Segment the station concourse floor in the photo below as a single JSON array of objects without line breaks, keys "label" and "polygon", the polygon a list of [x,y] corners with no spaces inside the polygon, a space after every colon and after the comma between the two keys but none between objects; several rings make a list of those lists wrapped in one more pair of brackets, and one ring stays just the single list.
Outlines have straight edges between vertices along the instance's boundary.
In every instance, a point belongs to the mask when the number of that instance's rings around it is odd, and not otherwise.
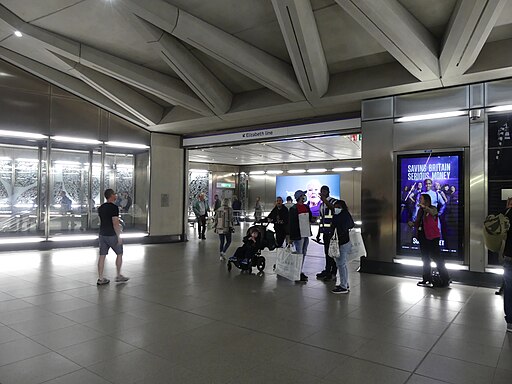
[{"label": "station concourse floor", "polygon": [[[453,284],[449,289],[417,288],[415,279],[356,273],[357,261],[350,264],[350,294],[334,295],[330,291],[334,284],[316,280],[315,273],[323,268],[322,248],[313,242],[304,269],[310,280],[305,284],[298,284],[276,277],[272,270],[274,255],[265,251],[267,266],[263,276],[242,274],[235,268],[228,274],[225,263],[219,262],[217,234],[209,232],[206,240],[199,240],[191,227],[191,240],[186,243],[151,245],[126,245],[123,272],[132,279],[126,284],[114,284],[114,254],[107,256],[106,276],[113,280],[108,286],[96,287],[97,248],[77,248],[40,252],[0,253],[0,383],[96,384],[105,383],[285,383],[356,384],[512,383],[512,333],[507,333],[503,313],[502,297],[494,295],[494,290]],[[241,234],[237,228],[230,254],[240,245]]]}]

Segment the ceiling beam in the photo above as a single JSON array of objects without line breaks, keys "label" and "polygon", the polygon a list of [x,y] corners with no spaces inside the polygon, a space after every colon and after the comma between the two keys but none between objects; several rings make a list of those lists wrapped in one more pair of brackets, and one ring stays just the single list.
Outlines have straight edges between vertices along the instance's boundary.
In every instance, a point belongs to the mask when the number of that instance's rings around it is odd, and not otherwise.
[{"label": "ceiling beam", "polygon": [[[226,32],[191,15],[184,11],[174,7],[162,0],[146,0],[142,2],[134,0],[121,0],[131,11],[152,24],[239,72],[277,93],[291,101],[299,101],[304,100],[304,96],[295,76],[292,66]],[[162,17],[164,13],[169,15],[169,19]]]},{"label": "ceiling beam", "polygon": [[137,30],[145,40],[148,45],[152,46],[155,51],[206,105],[218,115],[226,113],[229,109],[231,105],[233,94],[202,63],[177,39],[166,32],[127,10],[121,9],[121,13],[135,26]]},{"label": "ceiling beam", "polygon": [[0,58],[38,77],[75,95],[114,114],[139,126],[146,128],[147,124],[126,111],[111,100],[95,90],[81,80],[61,72],[24,56],[2,47],[0,47]]},{"label": "ceiling beam", "polygon": [[336,2],[364,28],[399,62],[412,74],[421,81],[427,81],[439,78],[438,44],[436,40],[425,27],[396,0],[336,0]]},{"label": "ceiling beam", "polygon": [[23,21],[6,8],[0,4],[0,18],[12,27],[40,42],[44,48],[61,56],[103,73],[156,96],[174,105],[180,105],[204,116],[209,116],[214,113],[191,91],[183,81],[171,77],[100,51],[37,27]]},{"label": "ceiling beam", "polygon": [[313,11],[311,5],[310,0],[272,0],[273,6],[298,80],[303,92],[308,100],[313,100],[318,99],[326,93],[329,85],[329,73],[325,56]]},{"label": "ceiling beam", "polygon": [[54,53],[54,56],[65,63],[71,68],[69,72],[112,101],[150,126],[158,124],[162,119],[164,112],[164,108],[156,103],[137,92],[125,84],[84,66],[78,63],[58,55]]},{"label": "ceiling beam", "polygon": [[440,57],[441,77],[459,76],[465,73],[474,63],[493,28],[505,5],[508,0],[463,0],[459,1],[451,19]]}]

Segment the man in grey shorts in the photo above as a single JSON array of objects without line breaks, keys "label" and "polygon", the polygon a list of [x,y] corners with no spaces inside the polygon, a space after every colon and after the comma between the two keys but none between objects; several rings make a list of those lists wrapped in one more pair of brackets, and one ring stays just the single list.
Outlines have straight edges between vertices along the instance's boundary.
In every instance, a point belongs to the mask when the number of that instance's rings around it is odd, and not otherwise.
[{"label": "man in grey shorts", "polygon": [[104,266],[106,255],[111,247],[117,255],[116,262],[117,275],[115,281],[118,282],[125,282],[130,279],[121,274],[122,259],[123,253],[123,246],[121,236],[122,229],[119,216],[119,207],[113,203],[117,200],[117,195],[112,189],[108,189],[103,193],[107,201],[98,208],[98,214],[100,218],[99,246],[98,275],[97,285],[103,285],[107,284],[111,281],[103,276]]}]

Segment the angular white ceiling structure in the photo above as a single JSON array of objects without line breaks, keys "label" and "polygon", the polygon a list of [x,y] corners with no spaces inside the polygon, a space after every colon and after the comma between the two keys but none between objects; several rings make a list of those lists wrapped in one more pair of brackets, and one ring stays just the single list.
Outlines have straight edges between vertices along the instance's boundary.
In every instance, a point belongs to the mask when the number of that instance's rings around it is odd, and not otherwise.
[{"label": "angular white ceiling structure", "polygon": [[[512,76],[512,20],[512,2],[504,0],[175,0],[0,0],[0,58],[152,131],[185,135],[216,131],[230,128],[356,112],[362,99]],[[15,36],[14,31],[21,31],[22,37]]]}]

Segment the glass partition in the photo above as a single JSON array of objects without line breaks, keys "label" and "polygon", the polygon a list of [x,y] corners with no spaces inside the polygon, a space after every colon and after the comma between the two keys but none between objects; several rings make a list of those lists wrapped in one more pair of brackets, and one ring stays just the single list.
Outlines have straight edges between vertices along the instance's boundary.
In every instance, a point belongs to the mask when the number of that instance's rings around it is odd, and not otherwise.
[{"label": "glass partition", "polygon": [[0,146],[0,236],[12,236],[14,232],[17,235],[28,235],[33,236],[40,235],[44,235],[44,226],[40,225],[38,212],[41,183],[40,167],[41,161],[40,157],[43,153],[42,148],[35,147],[13,146]]}]

